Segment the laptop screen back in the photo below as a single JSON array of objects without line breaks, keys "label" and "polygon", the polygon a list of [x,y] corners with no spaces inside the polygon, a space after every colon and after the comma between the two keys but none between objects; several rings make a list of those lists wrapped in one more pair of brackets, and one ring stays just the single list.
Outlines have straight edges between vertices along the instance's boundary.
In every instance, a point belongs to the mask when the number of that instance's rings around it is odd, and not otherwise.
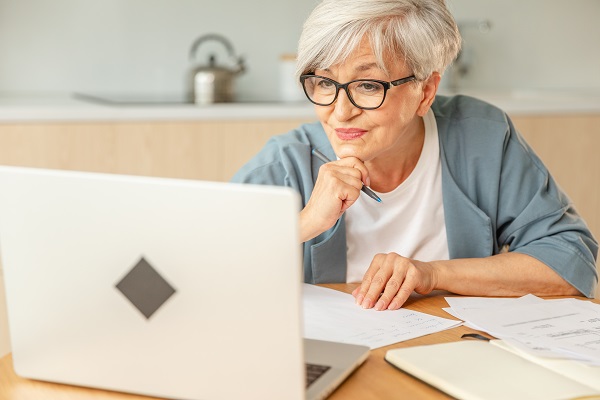
[{"label": "laptop screen back", "polygon": [[299,200],[297,194],[285,188],[4,167],[0,169],[0,246],[4,271],[14,366],[19,375],[30,378],[164,397],[187,399],[227,399],[304,398],[304,370],[301,335],[301,274],[297,219]]}]

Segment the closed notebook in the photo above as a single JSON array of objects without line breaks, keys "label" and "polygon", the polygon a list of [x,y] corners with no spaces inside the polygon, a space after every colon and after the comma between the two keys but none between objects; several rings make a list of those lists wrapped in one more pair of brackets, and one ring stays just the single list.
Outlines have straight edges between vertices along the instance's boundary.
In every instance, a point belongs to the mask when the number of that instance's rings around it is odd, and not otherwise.
[{"label": "closed notebook", "polygon": [[[458,399],[465,400],[503,400],[507,399],[518,400],[562,400],[596,395],[600,397],[600,391],[581,380],[579,382],[539,364],[533,362],[513,352],[489,342],[467,340],[464,341],[412,347],[389,350],[386,354],[385,360],[401,370]],[[597,367],[589,367],[581,365],[585,368],[591,368],[598,374]],[[592,374],[585,379],[593,378]]]}]

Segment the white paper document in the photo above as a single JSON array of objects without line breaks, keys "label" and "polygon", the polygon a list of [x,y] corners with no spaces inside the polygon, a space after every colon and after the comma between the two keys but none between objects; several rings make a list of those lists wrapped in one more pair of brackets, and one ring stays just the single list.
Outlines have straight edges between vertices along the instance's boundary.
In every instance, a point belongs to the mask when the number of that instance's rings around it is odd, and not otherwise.
[{"label": "white paper document", "polygon": [[512,345],[531,354],[543,357],[566,358],[577,360],[593,365],[600,365],[600,306],[586,301],[571,299],[543,300],[530,295],[526,301],[522,298],[507,302],[489,303],[481,302],[479,308],[476,303],[458,305],[456,300],[445,299],[452,305],[453,312],[473,326],[503,340]]},{"label": "white paper document", "polygon": [[434,316],[427,314],[402,308],[394,311],[377,311],[373,309],[363,309],[356,304],[352,295],[330,289],[304,283],[303,290],[304,322],[304,337],[314,339],[365,345],[373,349],[381,347],[459,326],[462,322]]},{"label": "white paper document", "polygon": [[480,330],[486,330],[477,326],[464,315],[463,314],[463,310],[485,309],[489,310],[496,307],[538,303],[545,300],[533,295],[529,294],[518,298],[508,298],[478,297],[446,297],[445,299],[450,307],[442,309],[454,317],[465,321],[464,325],[473,329]]}]

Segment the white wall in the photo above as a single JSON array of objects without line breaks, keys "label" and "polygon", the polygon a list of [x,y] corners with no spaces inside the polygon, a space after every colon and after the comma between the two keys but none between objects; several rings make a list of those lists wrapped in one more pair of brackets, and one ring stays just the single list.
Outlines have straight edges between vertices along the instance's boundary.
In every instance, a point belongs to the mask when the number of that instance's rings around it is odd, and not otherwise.
[{"label": "white wall", "polygon": [[[244,97],[266,99],[277,98],[278,57],[282,53],[294,52],[302,23],[318,0],[52,0],[0,0],[0,92],[139,92],[174,93],[183,91],[185,72],[189,66],[188,51],[195,38],[208,32],[217,32],[229,37],[237,52],[246,56],[249,71],[238,79],[238,89]],[[489,19],[493,25],[489,34],[479,34],[471,29],[465,31],[465,41],[474,51],[475,66],[463,82],[465,88],[587,88],[600,89],[600,24],[595,23],[600,14],[600,0],[446,0],[459,21]],[[200,53],[202,61],[211,49],[207,47]]]},{"label": "white wall", "polygon": [[482,33],[472,27],[463,31],[463,39],[466,47],[472,49],[474,67],[462,83],[464,87],[492,89],[581,89],[600,90],[600,25],[597,20],[600,16],[600,0],[588,0],[446,0],[458,22],[489,20],[492,26],[488,33]]},{"label": "white wall", "polygon": [[[249,71],[239,78],[239,91],[267,98],[276,91],[278,75],[277,63],[280,54],[295,51],[302,24],[315,4],[310,0],[101,0],[26,0],[22,1],[0,0],[0,91],[46,91],[163,92],[179,92],[183,90],[185,73],[189,67],[188,53],[191,45],[198,36],[214,32],[224,35],[232,42],[235,50],[246,58]],[[200,47],[200,62],[205,63],[211,49],[225,62],[226,51],[217,43]]]}]

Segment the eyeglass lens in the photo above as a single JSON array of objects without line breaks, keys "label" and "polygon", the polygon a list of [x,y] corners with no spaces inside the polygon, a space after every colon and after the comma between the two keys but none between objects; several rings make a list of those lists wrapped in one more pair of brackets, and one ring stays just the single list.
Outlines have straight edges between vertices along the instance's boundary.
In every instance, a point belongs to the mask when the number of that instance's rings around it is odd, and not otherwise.
[{"label": "eyeglass lens", "polygon": [[[385,87],[380,83],[375,81],[365,80],[361,80],[350,83],[347,87],[347,92],[356,105],[363,108],[377,108],[382,104],[385,94]],[[336,84],[331,80],[316,76],[311,76],[304,79],[304,87],[307,95],[311,101],[319,105],[330,105],[335,101],[338,90]]]}]

